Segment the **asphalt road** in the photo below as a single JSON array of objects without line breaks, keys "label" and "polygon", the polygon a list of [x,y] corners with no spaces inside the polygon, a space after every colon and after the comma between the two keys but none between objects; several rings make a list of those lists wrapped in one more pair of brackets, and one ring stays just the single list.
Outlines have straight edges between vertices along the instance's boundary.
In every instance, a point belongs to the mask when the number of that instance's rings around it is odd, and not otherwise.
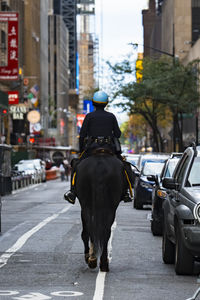
[{"label": "asphalt road", "polygon": [[78,200],[74,206],[67,203],[63,200],[63,193],[69,185],[64,182],[57,180],[35,186],[8,196],[3,197],[2,214],[2,232],[0,236],[0,300],[16,299],[21,300],[44,300],[49,299],[60,300],[64,299],[83,300],[116,300],[164,300],[185,300],[192,296],[199,287],[199,279],[200,267],[196,265],[196,275],[190,276],[176,276],[173,265],[166,265],[162,262],[161,251],[161,238],[152,236],[150,231],[149,208],[140,211],[132,208],[132,203],[121,203],[118,209],[116,220],[114,224],[109,246],[110,260],[110,273],[99,272],[98,268],[94,270],[89,269],[85,263],[83,252],[83,244],[81,238],[81,231],[80,208]]}]

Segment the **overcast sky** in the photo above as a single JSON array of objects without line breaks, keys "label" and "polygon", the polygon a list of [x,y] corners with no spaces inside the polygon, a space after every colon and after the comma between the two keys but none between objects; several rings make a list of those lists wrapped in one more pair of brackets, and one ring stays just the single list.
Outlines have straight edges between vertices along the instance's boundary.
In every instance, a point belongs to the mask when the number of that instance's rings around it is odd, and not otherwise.
[{"label": "overcast sky", "polygon": [[102,52],[104,58],[108,58],[113,56],[117,58],[118,57],[130,51],[130,46],[127,44],[131,42],[139,43],[143,43],[142,13],[142,9],[147,8],[147,4],[148,0],[96,0],[96,19],[97,25],[96,30],[100,35],[100,48]]},{"label": "overcast sky", "polygon": [[[142,14],[142,9],[148,8],[147,7],[148,0],[96,0],[96,6],[95,4],[96,14],[96,26],[95,30],[99,38],[100,60],[100,65],[105,67],[102,61],[112,60],[112,62],[117,62],[124,57],[134,49],[127,43],[134,43],[143,44],[143,37]],[[117,117],[121,124],[122,121],[121,118],[124,119],[124,114]],[[104,88],[106,83],[101,80],[100,82],[101,88]],[[143,52],[143,48],[141,46],[138,51]],[[137,55],[137,51],[135,51],[135,55]]]}]

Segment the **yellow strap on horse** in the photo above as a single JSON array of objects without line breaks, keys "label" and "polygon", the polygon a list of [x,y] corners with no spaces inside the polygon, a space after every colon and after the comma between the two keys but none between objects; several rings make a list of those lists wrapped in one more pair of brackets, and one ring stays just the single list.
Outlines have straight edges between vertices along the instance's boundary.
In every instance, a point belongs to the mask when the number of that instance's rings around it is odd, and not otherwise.
[{"label": "yellow strap on horse", "polygon": [[73,176],[72,182],[72,186],[76,185],[75,184],[76,171]]},{"label": "yellow strap on horse", "polygon": [[85,150],[81,152],[83,153],[80,153],[79,158],[80,159],[85,152],[85,151]]},{"label": "yellow strap on horse", "polygon": [[128,182],[130,194],[132,198],[133,197],[133,193],[131,183],[130,181],[126,170],[124,170],[125,172],[126,177]]}]

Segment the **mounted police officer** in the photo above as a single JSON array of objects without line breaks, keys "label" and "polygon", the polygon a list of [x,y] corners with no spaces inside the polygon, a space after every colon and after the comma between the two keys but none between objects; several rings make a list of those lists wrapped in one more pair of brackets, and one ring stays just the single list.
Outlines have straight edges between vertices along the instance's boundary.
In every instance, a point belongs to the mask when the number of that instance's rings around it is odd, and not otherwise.
[{"label": "mounted police officer", "polygon": [[[118,124],[117,120],[114,114],[103,110],[108,103],[108,96],[104,91],[99,91],[94,93],[93,100],[93,104],[95,107],[95,111],[87,114],[84,120],[80,131],[79,146],[81,155],[79,161],[83,159],[92,153],[96,149],[102,147],[106,148],[116,155],[122,160],[121,153],[121,149],[119,141],[121,134]],[[71,188],[70,191],[65,193],[64,196],[65,200],[73,204],[75,203],[76,194],[73,181],[73,177],[75,172],[76,165],[74,168],[72,160]],[[131,167],[127,165],[129,163],[124,162],[126,170],[129,176],[132,176],[131,172]],[[128,202],[132,201],[127,191],[123,198],[124,202]],[[77,163],[74,164],[77,165]]]}]

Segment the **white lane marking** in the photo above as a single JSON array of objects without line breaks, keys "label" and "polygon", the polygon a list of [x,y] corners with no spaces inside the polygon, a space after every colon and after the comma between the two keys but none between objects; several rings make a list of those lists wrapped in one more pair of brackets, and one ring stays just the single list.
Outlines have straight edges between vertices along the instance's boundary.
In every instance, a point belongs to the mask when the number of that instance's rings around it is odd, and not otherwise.
[{"label": "white lane marking", "polygon": [[16,297],[12,297],[12,299],[21,300],[46,300],[51,299],[53,298],[40,293],[29,293],[31,294],[27,294],[22,296]]},{"label": "white lane marking", "polygon": [[82,292],[66,291],[59,291],[57,292],[52,292],[51,295],[61,297],[69,297],[82,296],[83,294]]},{"label": "white lane marking", "polygon": [[18,291],[14,291],[0,290],[0,296],[7,296],[8,294],[8,296],[12,295],[16,295],[20,293]]},{"label": "white lane marking", "polygon": [[7,264],[7,262],[11,256],[21,248],[31,236],[39,230],[50,222],[58,217],[59,215],[64,213],[71,208],[71,206],[67,206],[59,212],[45,219],[37,225],[30,230],[24,234],[17,240],[15,244],[5,251],[0,257],[0,268],[1,268]]},{"label": "white lane marking", "polygon": [[[104,295],[105,278],[107,273],[106,272],[102,272],[99,270],[96,280],[95,291],[93,298],[93,300],[102,300]],[[108,245],[108,252],[109,262],[111,262],[112,258],[112,246],[113,232],[116,228],[117,223],[115,221],[112,226],[111,230],[111,234]]]}]

